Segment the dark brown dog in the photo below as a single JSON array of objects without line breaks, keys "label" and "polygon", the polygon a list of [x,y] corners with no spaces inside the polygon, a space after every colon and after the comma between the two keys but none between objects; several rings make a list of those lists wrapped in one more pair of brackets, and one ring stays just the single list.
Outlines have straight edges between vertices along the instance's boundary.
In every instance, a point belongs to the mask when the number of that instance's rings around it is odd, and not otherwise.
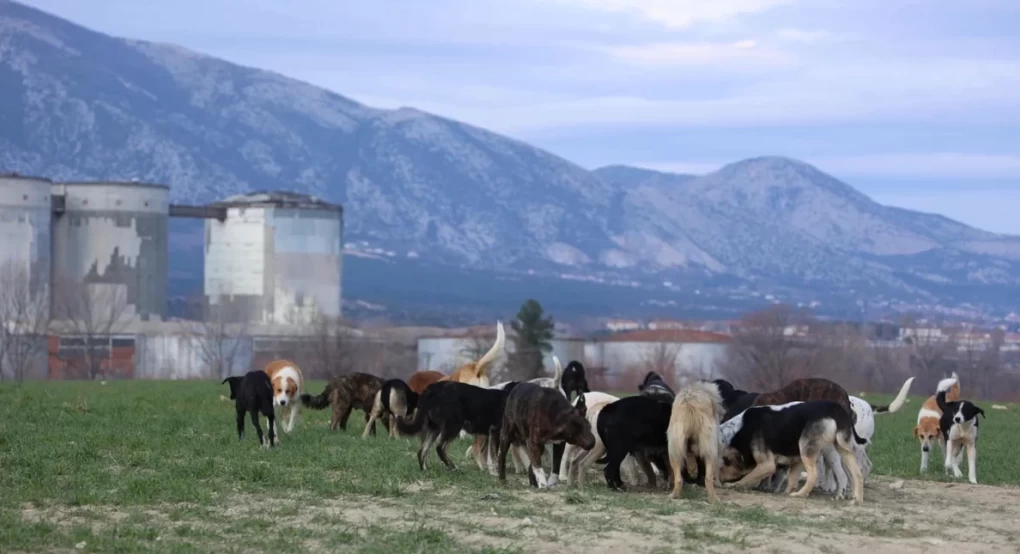
[{"label": "dark brown dog", "polygon": [[436,371],[427,370],[423,371],[417,371],[411,375],[407,382],[409,388],[414,392],[420,395],[424,392],[425,388],[445,377],[443,373]]},{"label": "dark brown dog", "polygon": [[847,391],[835,382],[822,378],[806,378],[795,380],[781,388],[767,393],[761,393],[745,392],[728,406],[723,421],[727,421],[736,415],[753,406],[774,405],[780,405],[798,401],[828,400],[838,403],[846,408],[855,422],[856,416],[852,409]]},{"label": "dark brown dog", "polygon": [[506,458],[512,444],[515,448],[526,448],[530,464],[529,471],[529,482],[533,487],[546,488],[548,484],[541,462],[546,443],[568,442],[585,450],[590,450],[595,446],[596,440],[586,416],[586,406],[582,396],[574,407],[559,390],[544,387],[531,383],[520,383],[512,390],[507,398],[500,437],[498,468],[500,482],[506,480]]},{"label": "dark brown dog", "polygon": [[[314,396],[303,394],[301,398],[303,404],[312,409],[323,409],[331,405],[333,414],[329,430],[334,431],[338,428],[345,430],[349,416],[355,407],[364,411],[366,423],[369,420],[376,394],[381,388],[384,382],[382,378],[368,374],[355,372],[332,379],[327,385],[321,394]],[[384,415],[379,418],[384,424],[388,426],[388,417]],[[372,436],[376,433],[374,422],[371,428]]]}]

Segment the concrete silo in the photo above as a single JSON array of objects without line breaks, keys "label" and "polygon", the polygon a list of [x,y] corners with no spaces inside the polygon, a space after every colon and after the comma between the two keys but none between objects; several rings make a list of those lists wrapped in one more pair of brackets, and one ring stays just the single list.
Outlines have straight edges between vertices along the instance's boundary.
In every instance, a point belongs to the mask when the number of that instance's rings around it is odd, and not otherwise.
[{"label": "concrete silo", "polygon": [[318,315],[335,317],[341,315],[343,208],[306,195],[288,192],[258,192],[229,198],[212,206],[227,209],[225,221],[205,220],[205,293],[210,309],[220,310],[225,319],[278,324],[306,324]]},{"label": "concrete silo", "polygon": [[64,207],[54,215],[52,270],[55,302],[63,294],[76,294],[70,289],[86,284],[89,290],[111,292],[118,301],[126,303],[124,318],[136,316],[144,320],[165,317],[167,308],[168,266],[168,220],[169,190],[168,186],[128,182],[71,182],[52,185],[52,193]]},{"label": "concrete silo", "polygon": [[22,176],[15,174],[0,174],[0,272],[3,279],[27,279],[29,291],[34,299],[48,304],[51,265],[51,234],[52,214],[51,181],[44,178]]}]

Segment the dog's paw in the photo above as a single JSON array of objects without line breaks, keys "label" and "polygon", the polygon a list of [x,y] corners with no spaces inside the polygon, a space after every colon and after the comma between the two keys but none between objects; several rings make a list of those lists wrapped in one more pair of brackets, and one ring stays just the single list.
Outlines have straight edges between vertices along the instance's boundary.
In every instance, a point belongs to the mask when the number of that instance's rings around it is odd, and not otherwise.
[{"label": "dog's paw", "polygon": [[557,474],[553,474],[548,477],[548,479],[546,485],[547,487],[551,487],[556,486],[559,482],[559,478]]},{"label": "dog's paw", "polygon": [[968,478],[968,481],[972,484],[978,484],[976,478]]}]

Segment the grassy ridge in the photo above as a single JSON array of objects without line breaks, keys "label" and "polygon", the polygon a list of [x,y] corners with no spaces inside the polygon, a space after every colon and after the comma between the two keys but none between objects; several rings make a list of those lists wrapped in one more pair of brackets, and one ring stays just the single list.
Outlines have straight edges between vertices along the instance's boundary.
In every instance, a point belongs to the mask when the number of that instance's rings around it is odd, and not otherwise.
[{"label": "grassy ridge", "polygon": [[[356,411],[346,432],[332,435],[327,428],[329,412],[303,409],[294,435],[283,435],[281,448],[261,451],[249,422],[244,443],[236,440],[232,402],[220,401],[228,387],[210,382],[123,381],[104,385],[94,382],[30,383],[0,387],[0,551],[39,551],[85,543],[82,549],[100,551],[206,551],[210,549],[297,551],[321,548],[371,552],[434,551],[492,551],[448,530],[428,526],[427,506],[445,505],[448,491],[466,492],[479,509],[501,518],[528,518],[540,509],[517,493],[526,490],[526,480],[519,476],[503,487],[462,455],[469,442],[459,440],[449,451],[461,470],[449,473],[432,454],[430,468],[423,476],[413,459],[417,441],[379,437],[362,440],[363,419]],[[879,416],[871,454],[876,473],[918,479],[919,449],[911,433],[921,398],[913,398],[899,413]],[[982,404],[989,417],[982,424],[978,472],[980,483],[1017,485],[1020,477],[1015,471],[1017,406],[994,411],[990,402]],[[542,497],[558,503],[585,503],[590,498],[629,510],[637,502],[652,510],[678,510],[661,495],[646,493],[611,494],[605,491],[601,475],[593,475],[583,493],[560,487]],[[462,535],[513,538],[513,532],[467,523]],[[355,498],[373,497],[391,508],[375,517],[361,512]],[[941,454],[934,454],[928,479],[947,480],[941,469]],[[392,518],[423,522],[415,528],[385,526]],[[294,524],[263,532],[291,518]],[[322,383],[313,383],[310,392],[320,391]],[[873,404],[889,398],[867,398]]]}]

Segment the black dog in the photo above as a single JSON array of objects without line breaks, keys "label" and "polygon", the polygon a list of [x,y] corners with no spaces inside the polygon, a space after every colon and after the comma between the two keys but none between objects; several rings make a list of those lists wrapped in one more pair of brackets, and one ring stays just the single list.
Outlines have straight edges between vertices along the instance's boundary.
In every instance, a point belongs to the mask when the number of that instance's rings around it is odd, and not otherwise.
[{"label": "black dog", "polygon": [[675,392],[667,385],[662,377],[654,371],[650,371],[639,385],[638,389],[641,395],[647,397],[671,404],[675,397]]},{"label": "black dog", "polygon": [[567,442],[587,450],[593,448],[596,442],[586,415],[587,409],[583,397],[573,406],[559,391],[530,383],[520,383],[507,397],[502,428],[499,436],[498,469],[499,481],[506,481],[506,457],[511,446],[527,448],[529,460],[529,482],[532,487],[541,488],[548,486],[541,459],[547,443]]},{"label": "black dog", "polygon": [[566,394],[569,401],[575,393],[578,396],[585,393],[591,392],[586,377],[585,369],[582,363],[576,360],[570,362],[564,370],[561,380],[561,387]]},{"label": "black dog", "polygon": [[516,388],[516,383],[510,383],[503,389],[488,389],[452,381],[432,383],[420,396],[413,421],[397,420],[397,428],[401,434],[415,435],[420,433],[421,442],[418,454],[419,467],[426,470],[428,451],[437,440],[436,452],[442,462],[451,470],[457,468],[445,453],[449,443],[457,437],[462,429],[468,433],[476,435],[487,435],[489,440],[489,458],[498,441],[498,436],[503,420],[504,408],[508,394]]},{"label": "black dog", "polygon": [[717,386],[723,401],[723,405],[727,413],[724,417],[723,421],[729,420],[732,416],[745,410],[751,406],[759,393],[751,393],[740,389],[736,389],[730,382],[724,379],[717,379],[712,381]]},{"label": "black dog", "polygon": [[672,404],[645,396],[634,396],[621,399],[604,406],[597,419],[597,430],[607,451],[604,473],[607,484],[611,489],[624,490],[624,485],[620,473],[620,465],[628,454],[633,455],[642,467],[651,486],[655,487],[656,478],[648,461],[654,462],[667,476],[671,470],[668,460],[668,446],[667,431],[671,416]]},{"label": "black dog", "polygon": [[983,410],[971,401],[963,400],[947,402],[946,397],[947,391],[956,382],[955,373],[952,379],[943,379],[939,384],[936,395],[936,402],[942,413],[940,420],[940,429],[945,445],[945,460],[944,465],[947,473],[951,472],[957,477],[963,477],[959,466],[962,460],[964,448],[966,448],[968,457],[968,480],[976,485],[977,444],[979,429],[979,414],[982,418],[986,416]]},{"label": "black dog", "polygon": [[258,419],[259,412],[268,419],[268,446],[275,446],[278,442],[275,426],[275,413],[273,403],[273,387],[269,376],[263,370],[250,371],[242,377],[229,377],[220,383],[229,383],[230,389],[230,398],[235,400],[237,429],[239,440],[244,438],[244,418],[246,413],[250,414],[251,421],[257,433],[260,445],[267,446],[264,440],[263,432]]}]

